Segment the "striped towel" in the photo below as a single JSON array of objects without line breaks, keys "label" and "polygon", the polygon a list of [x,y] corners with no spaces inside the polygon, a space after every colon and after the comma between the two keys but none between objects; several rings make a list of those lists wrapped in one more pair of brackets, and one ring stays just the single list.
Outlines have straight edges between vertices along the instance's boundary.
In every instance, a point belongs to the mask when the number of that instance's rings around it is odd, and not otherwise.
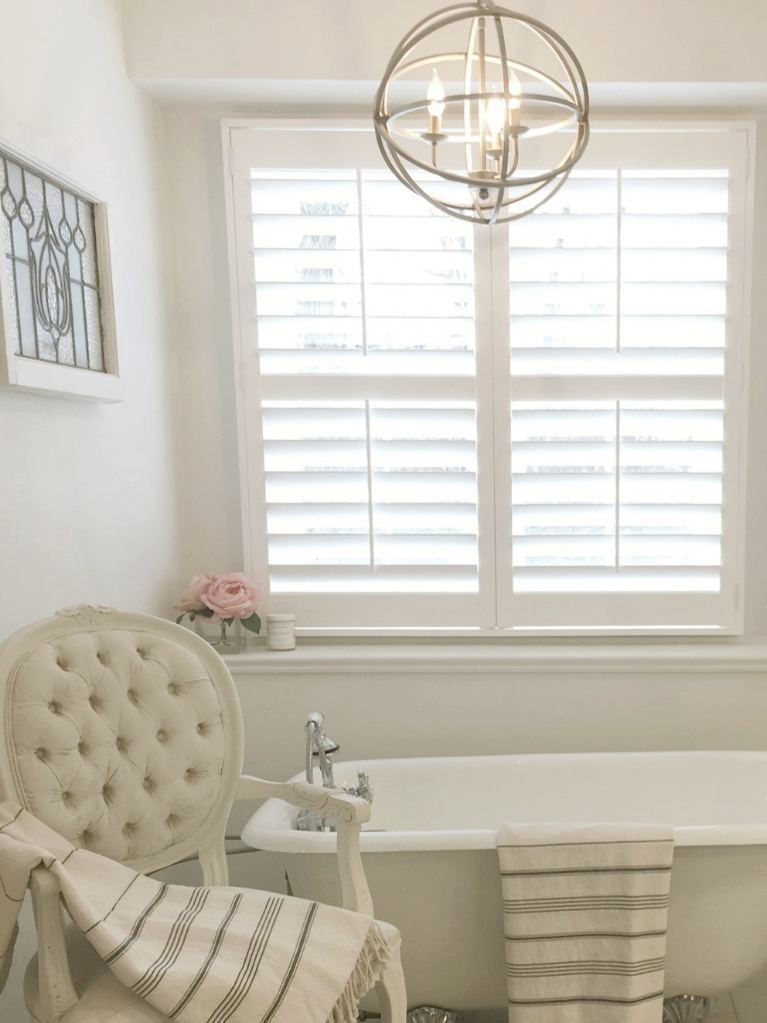
[{"label": "striped towel", "polygon": [[43,863],[58,877],[70,916],[120,981],[168,1016],[183,1023],[350,1023],[357,1019],[357,1000],[374,985],[389,956],[388,947],[375,921],[368,917],[333,907],[248,889],[185,887],[160,883],[109,859],[73,846],[16,804],[0,802],[0,977],[7,972],[15,925],[32,867]]},{"label": "striped towel", "polygon": [[497,837],[503,904],[510,1023],[661,1023],[663,997],[667,914],[673,846],[671,827],[633,824],[555,825],[502,825]]}]

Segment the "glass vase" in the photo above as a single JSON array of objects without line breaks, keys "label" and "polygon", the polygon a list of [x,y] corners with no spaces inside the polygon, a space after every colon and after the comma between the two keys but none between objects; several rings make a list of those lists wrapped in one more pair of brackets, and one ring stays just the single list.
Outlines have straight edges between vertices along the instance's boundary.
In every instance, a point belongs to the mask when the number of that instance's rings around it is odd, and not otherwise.
[{"label": "glass vase", "polygon": [[202,616],[197,615],[194,620],[195,632],[209,643],[222,655],[242,652],[246,645],[246,636],[240,620],[236,618],[228,622],[224,621],[215,622]]}]

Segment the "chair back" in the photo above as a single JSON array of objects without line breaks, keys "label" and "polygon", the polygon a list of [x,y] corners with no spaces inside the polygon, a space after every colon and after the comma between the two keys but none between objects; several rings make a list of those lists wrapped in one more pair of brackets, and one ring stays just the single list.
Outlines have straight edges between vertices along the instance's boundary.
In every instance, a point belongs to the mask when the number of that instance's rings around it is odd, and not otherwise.
[{"label": "chair back", "polygon": [[[146,872],[166,866],[198,851],[218,847],[217,861],[224,864],[223,841],[228,815],[243,765],[243,730],[236,690],[226,666],[211,646],[184,627],[150,616],[82,605],[57,612],[53,617],[24,628],[0,645],[0,716],[4,732],[0,747],[0,797],[15,801],[74,844]],[[214,883],[227,883],[220,873]]]}]

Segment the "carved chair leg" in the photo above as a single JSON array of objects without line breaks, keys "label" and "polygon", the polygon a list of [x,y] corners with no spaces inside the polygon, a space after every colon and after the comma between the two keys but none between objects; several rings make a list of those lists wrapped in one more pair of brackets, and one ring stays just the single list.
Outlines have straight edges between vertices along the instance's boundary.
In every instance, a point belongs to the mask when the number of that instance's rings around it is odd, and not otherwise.
[{"label": "carved chair leg", "polygon": [[66,950],[58,882],[44,867],[35,867],[31,873],[30,886],[38,939],[39,1004],[34,1009],[34,1015],[40,1023],[57,1023],[65,1013],[77,1003],[78,998],[70,976]]},{"label": "carved chair leg", "polygon": [[406,991],[403,971],[400,961],[390,964],[383,973],[375,988],[381,1014],[381,1023],[405,1023],[407,1012]]}]

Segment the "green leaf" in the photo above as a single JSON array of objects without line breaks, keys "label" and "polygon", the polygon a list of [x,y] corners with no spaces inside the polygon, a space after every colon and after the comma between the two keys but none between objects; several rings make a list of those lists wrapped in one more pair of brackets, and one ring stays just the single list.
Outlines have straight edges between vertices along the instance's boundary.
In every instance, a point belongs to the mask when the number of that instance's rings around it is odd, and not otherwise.
[{"label": "green leaf", "polygon": [[184,612],[176,618],[176,624],[180,624],[185,616],[187,612]]},{"label": "green leaf", "polygon": [[259,634],[261,627],[261,620],[255,612],[252,615],[242,621],[243,626],[252,632]]},{"label": "green leaf", "polygon": [[205,607],[195,611],[196,615],[206,618],[211,618],[214,613],[210,608]]}]

